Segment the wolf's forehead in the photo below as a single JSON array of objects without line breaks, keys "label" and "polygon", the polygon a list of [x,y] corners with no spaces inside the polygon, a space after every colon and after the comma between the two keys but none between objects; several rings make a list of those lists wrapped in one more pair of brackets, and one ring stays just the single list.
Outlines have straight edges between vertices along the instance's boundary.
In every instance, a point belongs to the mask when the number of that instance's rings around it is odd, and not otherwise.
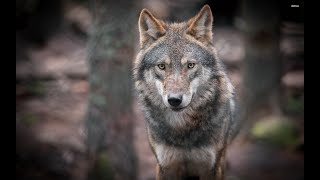
[{"label": "wolf's forehead", "polygon": [[166,34],[170,36],[179,36],[183,37],[187,30],[187,28],[188,28],[186,23],[182,22],[183,23],[167,23],[166,26]]},{"label": "wolf's forehead", "polygon": [[163,43],[161,44],[160,44],[149,52],[146,56],[150,63],[151,62],[155,62],[164,61],[167,63],[172,63],[181,61],[181,60],[185,55],[188,51],[188,47],[186,47],[182,42],[180,46],[175,43],[176,44],[168,43]]},{"label": "wolf's forehead", "polygon": [[144,62],[148,67],[152,67],[153,65],[157,63],[162,62],[177,64],[181,64],[181,61],[187,59],[192,59],[197,61],[204,65],[210,66],[214,64],[215,64],[215,59],[216,59],[214,55],[198,45],[197,44],[188,42],[184,40],[180,40],[182,41],[165,41],[159,44],[153,48],[148,52],[146,54],[144,58]]}]

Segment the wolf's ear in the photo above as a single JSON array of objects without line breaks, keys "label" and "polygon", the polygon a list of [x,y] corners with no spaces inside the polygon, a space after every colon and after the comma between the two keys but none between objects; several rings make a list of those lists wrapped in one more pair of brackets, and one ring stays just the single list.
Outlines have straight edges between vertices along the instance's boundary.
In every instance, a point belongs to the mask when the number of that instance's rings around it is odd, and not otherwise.
[{"label": "wolf's ear", "polygon": [[212,34],[213,16],[210,7],[207,5],[205,5],[196,16],[190,19],[187,24],[188,24],[187,34],[189,34],[198,40],[204,43],[207,43],[212,44]]},{"label": "wolf's ear", "polygon": [[163,26],[163,22],[162,21],[155,18],[147,9],[143,9],[140,14],[139,21],[140,42],[141,49],[142,48],[143,48],[147,45],[149,45],[165,34],[166,31]]}]

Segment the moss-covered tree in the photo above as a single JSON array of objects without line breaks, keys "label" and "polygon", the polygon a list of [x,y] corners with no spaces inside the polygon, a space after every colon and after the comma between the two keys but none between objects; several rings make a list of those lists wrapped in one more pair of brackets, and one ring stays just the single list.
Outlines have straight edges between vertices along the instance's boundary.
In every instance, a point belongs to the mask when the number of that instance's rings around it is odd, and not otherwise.
[{"label": "moss-covered tree", "polygon": [[88,45],[89,81],[90,85],[89,100],[89,104],[86,121],[87,144],[92,167],[89,173],[88,179],[136,179],[136,172],[137,162],[133,145],[133,136],[132,87],[131,66],[134,56],[135,41],[137,29],[136,25],[138,21],[139,10],[137,7],[137,1],[117,0],[118,1],[106,0],[97,0],[90,3],[91,8],[94,19],[90,34]]}]

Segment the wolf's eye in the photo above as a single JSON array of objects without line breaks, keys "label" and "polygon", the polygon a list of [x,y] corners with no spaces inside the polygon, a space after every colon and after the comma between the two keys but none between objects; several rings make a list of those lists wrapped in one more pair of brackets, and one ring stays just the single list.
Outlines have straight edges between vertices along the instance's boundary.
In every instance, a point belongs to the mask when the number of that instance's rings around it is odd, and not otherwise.
[{"label": "wolf's eye", "polygon": [[166,69],[165,68],[165,64],[158,64],[158,68],[162,70]]},{"label": "wolf's eye", "polygon": [[195,65],[195,63],[188,63],[187,67],[190,69],[192,69]]}]

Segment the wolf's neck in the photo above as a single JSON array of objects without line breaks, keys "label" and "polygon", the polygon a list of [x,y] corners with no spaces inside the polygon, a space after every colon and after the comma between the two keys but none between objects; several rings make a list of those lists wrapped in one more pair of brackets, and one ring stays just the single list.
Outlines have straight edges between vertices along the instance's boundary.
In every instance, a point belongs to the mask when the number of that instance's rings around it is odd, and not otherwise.
[{"label": "wolf's neck", "polygon": [[188,129],[191,127],[189,126],[194,126],[200,123],[201,120],[208,120],[209,117],[206,117],[204,112],[199,111],[195,112],[197,111],[192,110],[192,108],[186,108],[186,109],[180,112],[176,112],[169,109],[167,109],[164,117],[165,121],[169,125],[174,128],[183,129]]},{"label": "wolf's neck", "polygon": [[180,147],[197,147],[206,146],[213,143],[214,139],[211,137],[215,137],[215,134],[219,134],[221,129],[213,119],[208,116],[208,113],[204,113],[190,114],[190,112],[179,112],[181,113],[173,112],[166,112],[164,116],[161,117],[159,116],[152,118],[151,122],[149,122],[148,127],[152,135],[151,135],[155,142],[162,144],[166,144],[171,146]]}]

